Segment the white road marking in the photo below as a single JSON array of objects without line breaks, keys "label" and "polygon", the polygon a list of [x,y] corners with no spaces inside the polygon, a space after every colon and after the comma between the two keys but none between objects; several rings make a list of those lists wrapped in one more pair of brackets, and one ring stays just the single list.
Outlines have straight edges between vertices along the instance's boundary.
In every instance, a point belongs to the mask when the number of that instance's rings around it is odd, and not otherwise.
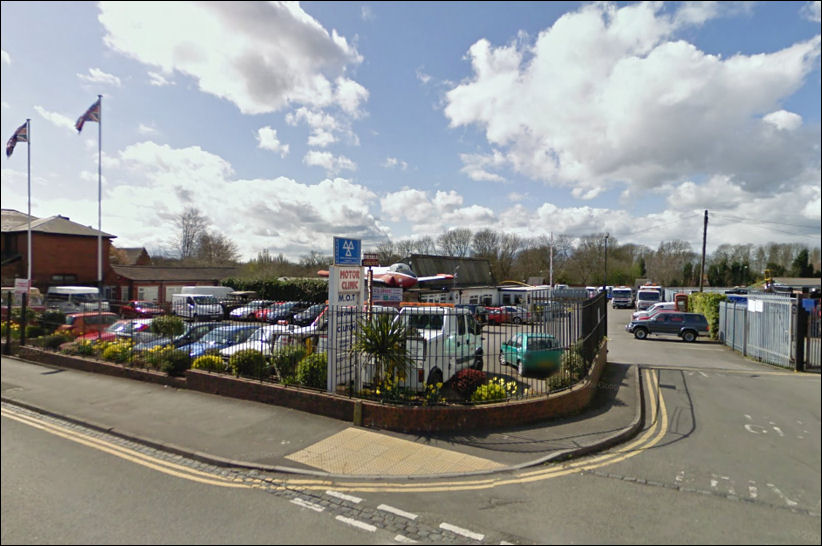
[{"label": "white road marking", "polygon": [[756,486],[755,485],[755,481],[749,481],[749,487],[748,485],[749,494],[751,498],[756,499],[758,496],[758,490]]},{"label": "white road marking", "polygon": [[418,542],[414,540],[409,538],[402,535],[397,535],[394,537],[394,541],[402,543],[414,544]]},{"label": "white road marking", "polygon": [[780,437],[784,437],[784,435],[780,428],[776,426],[771,427],[778,433]]},{"label": "white road marking", "polygon": [[442,529],[447,530],[459,535],[479,541],[484,539],[485,535],[473,532],[469,530],[458,527],[451,524],[445,523],[441,523],[439,527]]},{"label": "white road marking", "polygon": [[684,474],[685,474],[684,470],[682,471],[680,471],[675,478],[675,480],[677,483],[681,483],[684,479]]},{"label": "white road marking", "polygon": [[411,520],[415,520],[418,516],[417,514],[410,513],[397,508],[393,507],[389,505],[382,504],[377,507],[378,510],[382,510]]},{"label": "white road marking", "polygon": [[792,506],[796,506],[799,504],[797,502],[792,500],[787,497],[777,488],[772,484],[768,482],[767,486],[769,487],[786,502],[789,506],[794,507]]},{"label": "white road marking", "polygon": [[745,418],[749,420],[752,420],[752,417],[750,415],[746,414],[744,414]]},{"label": "white road marking", "polygon": [[337,520],[347,524],[370,532],[375,532],[377,528],[376,526],[359,521],[352,518],[349,518],[338,514],[335,518]]},{"label": "white road marking", "polygon": [[340,499],[355,503],[360,503],[363,499],[355,496],[349,495],[335,491],[331,490],[326,490],[326,494]]},{"label": "white road marking", "polygon": [[311,502],[298,498],[289,501],[299,506],[313,510],[317,512],[323,512],[325,508],[321,506]]}]

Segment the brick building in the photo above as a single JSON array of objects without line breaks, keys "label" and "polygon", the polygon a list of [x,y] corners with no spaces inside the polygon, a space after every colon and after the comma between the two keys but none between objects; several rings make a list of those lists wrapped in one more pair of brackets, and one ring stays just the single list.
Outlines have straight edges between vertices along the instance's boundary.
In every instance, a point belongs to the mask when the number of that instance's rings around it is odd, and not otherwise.
[{"label": "brick building", "polygon": [[[67,217],[57,215],[46,218],[31,217],[32,285],[45,293],[50,285],[85,285],[98,286],[98,232],[102,237],[102,265],[104,294],[113,281],[109,258],[113,235],[73,222]],[[15,278],[25,279],[28,274],[28,233],[29,219],[28,215],[12,209],[2,209],[2,240],[0,244],[0,255],[2,259],[2,286],[13,286]]]}]

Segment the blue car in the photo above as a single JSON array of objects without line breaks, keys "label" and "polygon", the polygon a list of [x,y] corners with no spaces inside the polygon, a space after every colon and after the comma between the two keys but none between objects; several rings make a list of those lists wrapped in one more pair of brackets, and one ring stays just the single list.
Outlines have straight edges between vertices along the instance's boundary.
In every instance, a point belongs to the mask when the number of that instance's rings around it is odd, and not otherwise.
[{"label": "blue car", "polygon": [[254,332],[260,328],[260,325],[226,325],[215,328],[200,338],[197,342],[179,347],[179,350],[188,351],[192,359],[203,355],[207,351],[212,349],[219,350],[236,344],[245,342]]},{"label": "blue car", "polygon": [[148,350],[158,346],[162,346],[171,345],[177,348],[185,345],[189,345],[197,341],[203,336],[215,328],[224,324],[220,322],[200,322],[196,323],[186,323],[184,332],[178,336],[172,337],[162,337],[145,341],[135,344],[134,349],[136,351]]}]

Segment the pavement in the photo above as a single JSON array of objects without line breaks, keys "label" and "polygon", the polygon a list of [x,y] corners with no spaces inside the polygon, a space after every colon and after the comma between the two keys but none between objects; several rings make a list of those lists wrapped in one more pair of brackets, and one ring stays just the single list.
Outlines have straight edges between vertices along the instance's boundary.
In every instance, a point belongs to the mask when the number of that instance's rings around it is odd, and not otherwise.
[{"label": "pavement", "polygon": [[633,437],[642,427],[642,392],[638,365],[608,363],[598,384],[597,393],[586,411],[569,417],[548,420],[534,425],[500,430],[430,435],[414,435],[354,426],[348,422],[283,407],[39,364],[4,355],[0,361],[3,410],[15,405],[210,464],[300,475],[371,479],[416,479],[465,476],[509,471],[603,450]]}]

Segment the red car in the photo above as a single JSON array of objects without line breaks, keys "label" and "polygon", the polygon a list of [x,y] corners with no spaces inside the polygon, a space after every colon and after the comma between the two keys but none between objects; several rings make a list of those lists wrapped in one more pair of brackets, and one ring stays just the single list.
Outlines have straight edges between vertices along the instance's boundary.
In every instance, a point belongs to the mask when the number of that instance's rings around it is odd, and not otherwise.
[{"label": "red car", "polygon": [[119,320],[115,322],[102,331],[98,332],[97,331],[89,332],[77,338],[77,340],[106,341],[114,341],[118,339],[128,339],[136,336],[140,332],[149,332],[151,324],[151,319],[138,319],[136,320]]},{"label": "red car", "polygon": [[132,300],[121,307],[121,315],[125,318],[151,318],[165,313],[164,309],[152,302],[140,300]]},{"label": "red car", "polygon": [[487,323],[499,325],[505,323],[511,323],[518,324],[531,322],[531,313],[519,306],[504,306],[495,308],[487,308]]}]

